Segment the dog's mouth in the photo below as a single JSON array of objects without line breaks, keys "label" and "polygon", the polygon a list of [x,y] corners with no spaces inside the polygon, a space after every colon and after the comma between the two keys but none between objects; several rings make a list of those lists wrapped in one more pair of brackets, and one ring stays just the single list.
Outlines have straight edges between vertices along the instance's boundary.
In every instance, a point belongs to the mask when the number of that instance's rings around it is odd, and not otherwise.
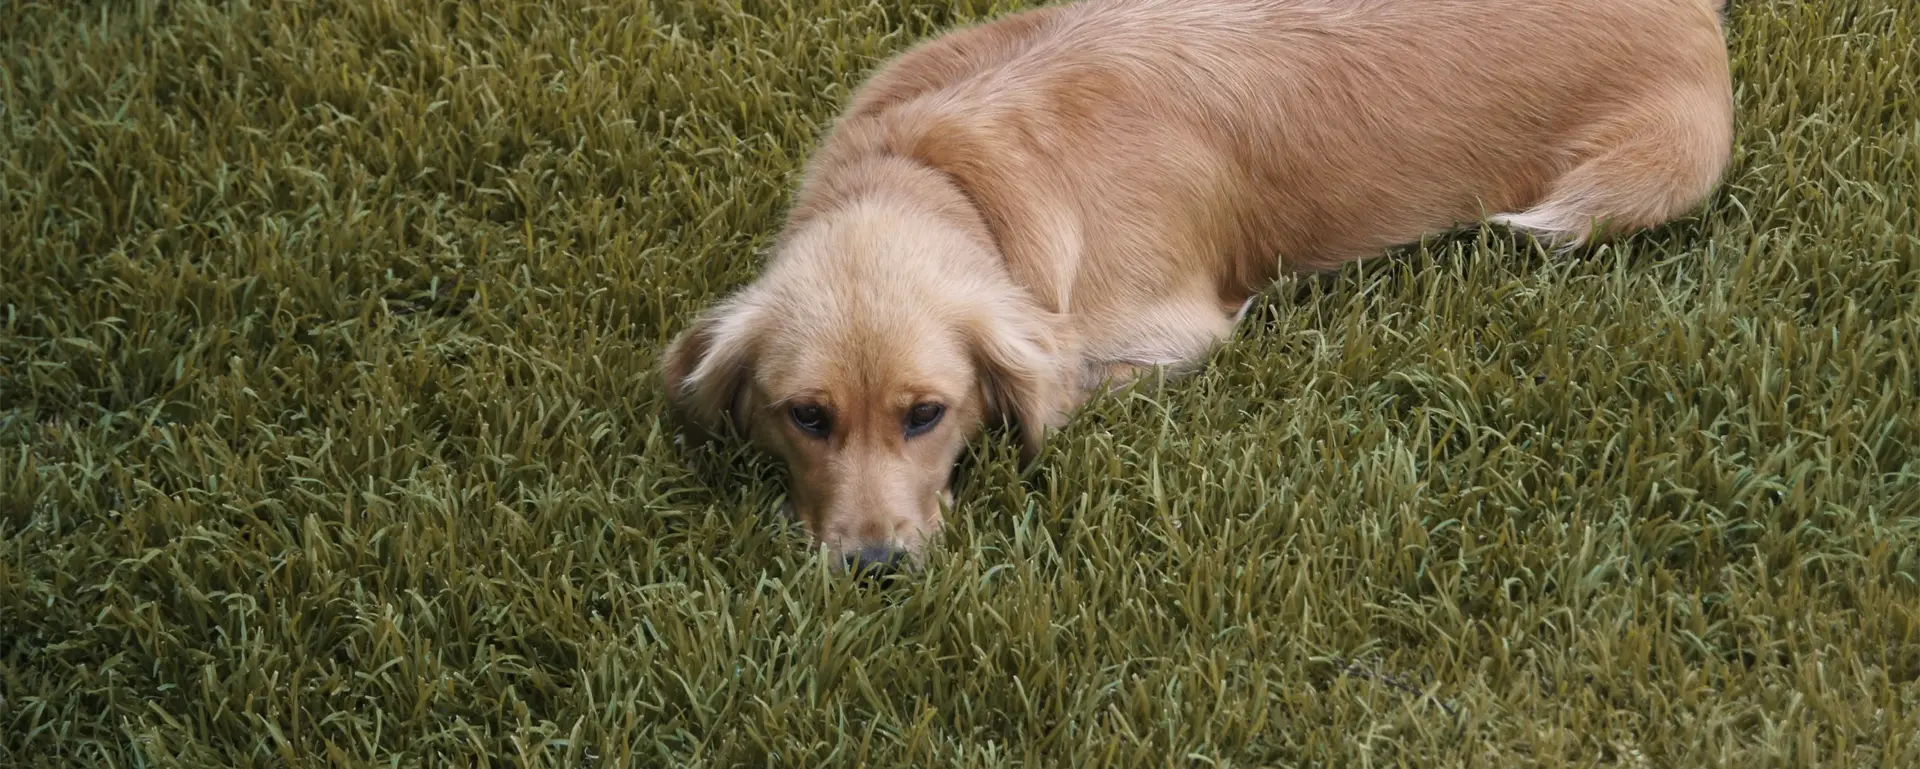
[{"label": "dog's mouth", "polygon": [[922,568],[929,549],[936,546],[932,541],[944,532],[945,522],[955,503],[951,489],[940,492],[938,510],[932,515],[922,535],[926,540],[915,545],[904,543],[843,543],[840,548],[827,547],[803,521],[794,502],[782,499],[775,508],[781,525],[801,527],[811,547],[831,560],[836,570],[856,575],[868,572],[896,576],[918,572]]}]

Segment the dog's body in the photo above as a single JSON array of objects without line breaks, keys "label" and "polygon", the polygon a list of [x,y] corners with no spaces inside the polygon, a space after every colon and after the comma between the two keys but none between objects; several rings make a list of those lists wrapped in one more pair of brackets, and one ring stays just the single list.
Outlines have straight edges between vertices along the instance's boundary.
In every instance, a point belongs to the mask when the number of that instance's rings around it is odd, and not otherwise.
[{"label": "dog's body", "polygon": [[1696,206],[1720,180],[1731,148],[1731,87],[1716,0],[1098,0],[1031,11],[938,38],[896,59],[864,85],[814,157],[763,279],[706,315],[667,352],[666,377],[683,411],[708,428],[732,421],[790,460],[799,517],[836,552],[918,551],[935,526],[952,459],[985,419],[1006,416],[1020,423],[1029,451],[1091,392],[1152,367],[1189,367],[1229,334],[1248,301],[1285,270],[1323,270],[1474,221],[1498,221],[1561,246],[1662,223]]}]

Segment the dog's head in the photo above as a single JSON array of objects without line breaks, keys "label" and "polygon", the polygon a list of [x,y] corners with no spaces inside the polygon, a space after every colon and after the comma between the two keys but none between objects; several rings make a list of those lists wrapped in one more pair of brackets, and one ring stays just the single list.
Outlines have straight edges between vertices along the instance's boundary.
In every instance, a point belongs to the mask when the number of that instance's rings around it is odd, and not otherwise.
[{"label": "dog's head", "polygon": [[991,245],[940,218],[906,205],[867,200],[817,218],[784,238],[759,281],[705,312],[663,354],[666,385],[686,423],[709,437],[738,434],[786,459],[793,512],[838,561],[848,565],[912,563],[924,553],[952,500],[948,484],[964,445],[990,421],[1010,421],[1021,434],[1024,456],[1031,458],[1064,413],[1067,381],[1050,319],[1008,277]]}]

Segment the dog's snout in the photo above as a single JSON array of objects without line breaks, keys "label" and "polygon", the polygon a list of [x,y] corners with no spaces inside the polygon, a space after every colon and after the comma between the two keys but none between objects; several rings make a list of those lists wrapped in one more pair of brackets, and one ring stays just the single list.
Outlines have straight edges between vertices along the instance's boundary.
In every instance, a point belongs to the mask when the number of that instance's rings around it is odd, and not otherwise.
[{"label": "dog's snout", "polygon": [[904,571],[910,566],[911,558],[909,552],[886,545],[868,545],[845,556],[845,564],[848,570],[865,576],[885,576]]}]

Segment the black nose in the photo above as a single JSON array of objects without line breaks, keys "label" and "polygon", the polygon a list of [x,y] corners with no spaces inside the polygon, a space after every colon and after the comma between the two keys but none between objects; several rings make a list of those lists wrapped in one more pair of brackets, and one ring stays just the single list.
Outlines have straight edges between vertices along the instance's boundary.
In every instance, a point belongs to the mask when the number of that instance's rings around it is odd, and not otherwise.
[{"label": "black nose", "polygon": [[858,552],[846,554],[845,560],[847,569],[863,576],[888,576],[905,570],[910,565],[910,555],[905,551],[882,545],[872,545],[861,548]]}]

